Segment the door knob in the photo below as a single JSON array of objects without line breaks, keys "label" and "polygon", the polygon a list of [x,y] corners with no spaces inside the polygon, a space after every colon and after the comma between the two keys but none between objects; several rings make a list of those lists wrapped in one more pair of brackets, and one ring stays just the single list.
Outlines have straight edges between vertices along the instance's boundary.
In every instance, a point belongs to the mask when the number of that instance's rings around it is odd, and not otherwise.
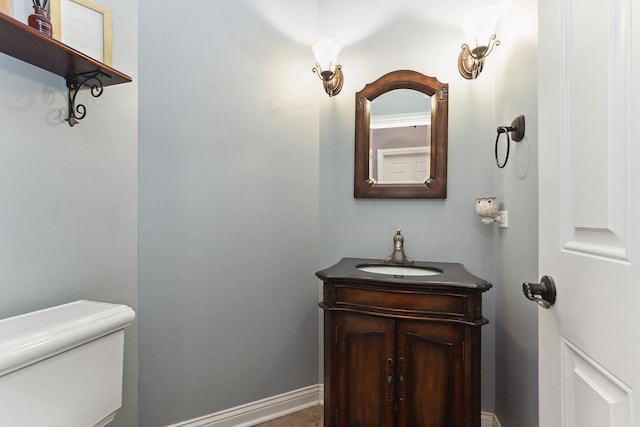
[{"label": "door knob", "polygon": [[523,293],[529,300],[537,302],[542,307],[546,309],[550,308],[556,302],[556,289],[554,281],[550,276],[543,275],[539,283],[531,283],[527,282],[523,283]]}]

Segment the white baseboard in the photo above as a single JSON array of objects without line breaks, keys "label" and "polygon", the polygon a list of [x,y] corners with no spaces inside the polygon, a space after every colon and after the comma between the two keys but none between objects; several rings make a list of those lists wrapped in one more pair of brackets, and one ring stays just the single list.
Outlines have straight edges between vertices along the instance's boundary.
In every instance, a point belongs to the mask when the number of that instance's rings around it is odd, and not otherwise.
[{"label": "white baseboard", "polygon": [[[249,427],[281,417],[323,403],[324,399],[324,387],[322,383],[307,387],[232,408],[208,415],[168,426],[166,427]],[[498,420],[494,414],[482,411],[481,418],[481,427],[500,427]]]},{"label": "white baseboard", "polygon": [[481,427],[501,427],[501,426],[495,414],[487,412],[482,412],[481,415]]},{"label": "white baseboard", "polygon": [[284,416],[323,403],[324,389],[322,383],[311,386],[229,409],[194,419],[174,424],[167,427],[248,427]]}]

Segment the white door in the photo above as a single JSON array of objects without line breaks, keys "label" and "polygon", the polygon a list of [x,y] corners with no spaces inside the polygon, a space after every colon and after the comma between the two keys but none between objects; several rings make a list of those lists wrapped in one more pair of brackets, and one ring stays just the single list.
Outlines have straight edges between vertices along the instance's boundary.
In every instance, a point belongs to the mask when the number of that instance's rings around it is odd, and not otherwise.
[{"label": "white door", "polygon": [[539,274],[553,277],[557,290],[557,302],[549,309],[539,308],[539,387],[541,427],[617,427],[640,426],[640,86],[640,8],[637,0],[539,0]]}]

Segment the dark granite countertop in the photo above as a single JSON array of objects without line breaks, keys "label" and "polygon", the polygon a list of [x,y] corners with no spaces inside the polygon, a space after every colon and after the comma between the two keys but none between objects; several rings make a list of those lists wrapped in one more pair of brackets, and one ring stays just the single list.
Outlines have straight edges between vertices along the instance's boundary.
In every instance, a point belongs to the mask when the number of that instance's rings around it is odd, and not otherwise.
[{"label": "dark granite countertop", "polygon": [[[385,262],[380,259],[352,258],[344,258],[334,265],[316,272],[316,276],[325,281],[344,281],[353,280],[376,283],[415,285],[441,285],[485,291],[491,288],[492,284],[468,272],[461,263],[455,263],[416,261],[411,264],[396,264]],[[440,271],[442,273],[422,276],[381,274],[362,271],[357,268],[364,266],[387,266],[417,268],[427,268]]]}]

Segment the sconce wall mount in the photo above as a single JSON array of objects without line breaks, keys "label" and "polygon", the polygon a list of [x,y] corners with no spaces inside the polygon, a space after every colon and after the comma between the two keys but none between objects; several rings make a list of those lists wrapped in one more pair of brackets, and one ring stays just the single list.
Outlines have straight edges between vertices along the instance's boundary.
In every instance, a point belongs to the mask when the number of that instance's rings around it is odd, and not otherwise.
[{"label": "sconce wall mount", "polygon": [[466,43],[461,45],[461,51],[458,58],[458,70],[462,77],[469,80],[477,78],[482,71],[484,66],[485,58],[492,52],[494,47],[500,45],[500,41],[495,38],[497,38],[496,34],[492,34],[487,45],[476,45],[476,47],[472,48]]},{"label": "sconce wall mount", "polygon": [[342,67],[339,65],[336,66],[335,71],[325,70],[321,70],[317,64],[312,70],[312,71],[316,73],[322,82],[325,91],[329,97],[339,94],[343,86],[344,77],[343,76]]}]

